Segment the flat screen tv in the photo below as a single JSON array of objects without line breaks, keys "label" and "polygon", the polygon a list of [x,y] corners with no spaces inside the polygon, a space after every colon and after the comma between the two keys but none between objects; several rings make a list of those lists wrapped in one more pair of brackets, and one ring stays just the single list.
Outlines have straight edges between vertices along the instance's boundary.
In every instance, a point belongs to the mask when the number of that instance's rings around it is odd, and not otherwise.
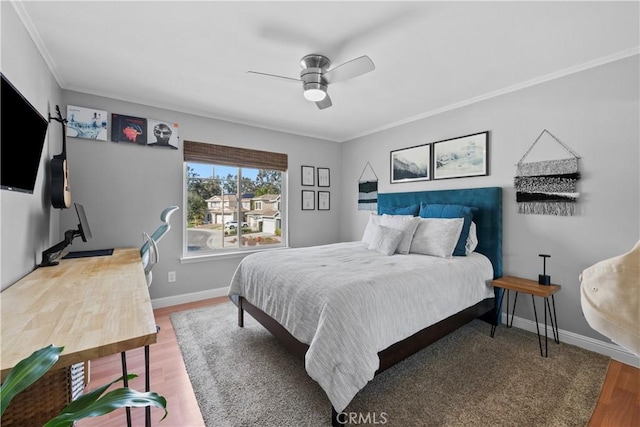
[{"label": "flat screen tv", "polygon": [[1,177],[0,188],[7,190],[28,193],[33,193],[35,185],[47,130],[48,122],[20,93],[4,74],[0,73],[1,79],[0,96],[1,100],[0,111],[0,143],[1,151],[0,155],[1,163],[0,173]]}]

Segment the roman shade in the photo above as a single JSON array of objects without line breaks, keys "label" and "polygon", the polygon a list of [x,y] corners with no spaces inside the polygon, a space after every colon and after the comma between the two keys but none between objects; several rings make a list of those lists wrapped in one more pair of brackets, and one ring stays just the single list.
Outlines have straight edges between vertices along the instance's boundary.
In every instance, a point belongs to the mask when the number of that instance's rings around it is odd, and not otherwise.
[{"label": "roman shade", "polygon": [[221,165],[245,167],[263,169],[269,169],[281,171],[286,171],[288,167],[288,158],[287,154],[243,148],[219,145],[215,144],[190,141],[184,141],[184,161],[190,161],[212,163]]}]

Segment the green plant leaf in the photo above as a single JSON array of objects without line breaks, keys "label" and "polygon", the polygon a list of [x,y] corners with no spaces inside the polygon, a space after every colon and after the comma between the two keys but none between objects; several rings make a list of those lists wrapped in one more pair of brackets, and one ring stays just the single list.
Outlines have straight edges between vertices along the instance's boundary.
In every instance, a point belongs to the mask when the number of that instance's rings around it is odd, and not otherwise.
[{"label": "green plant leaf", "polygon": [[[123,380],[123,376],[111,382],[101,386],[95,389],[90,392],[85,393],[79,396],[67,406],[60,412],[71,413],[76,412],[86,407],[99,399],[102,394],[111,386],[116,383]],[[131,380],[138,376],[135,374],[128,374],[126,379]]]},{"label": "green plant leaf", "polygon": [[86,418],[100,416],[124,407],[143,407],[152,406],[165,409],[165,413],[162,419],[166,417],[168,413],[166,409],[166,399],[154,392],[139,392],[127,387],[123,387],[110,392],[98,399],[90,402],[86,405],[74,405],[75,411],[69,413],[68,408],[78,401],[73,402],[56,417],[45,424],[44,427],[67,427],[72,426],[74,422]]},{"label": "green plant leaf", "polygon": [[[65,407],[58,416],[46,423],[44,427],[68,427],[73,426],[74,422],[84,418],[100,416],[124,407],[144,407],[151,406],[163,408],[165,413],[162,419],[166,418],[168,412],[166,408],[166,399],[154,392],[140,392],[126,387],[116,389],[102,396],[109,387],[118,382],[124,380],[123,376],[88,393],[82,395]],[[48,371],[57,361],[64,348],[50,345],[33,353],[28,357],[19,362],[10,372],[0,387],[1,407],[0,415],[4,413],[10,402],[16,395],[34,383]],[[138,376],[135,374],[128,374],[126,379],[130,380]]]},{"label": "green plant leaf", "polygon": [[14,366],[0,387],[0,415],[2,415],[13,398],[19,393],[34,383],[48,371],[57,361],[64,348],[51,345],[48,346],[34,352],[28,357],[22,360]]}]

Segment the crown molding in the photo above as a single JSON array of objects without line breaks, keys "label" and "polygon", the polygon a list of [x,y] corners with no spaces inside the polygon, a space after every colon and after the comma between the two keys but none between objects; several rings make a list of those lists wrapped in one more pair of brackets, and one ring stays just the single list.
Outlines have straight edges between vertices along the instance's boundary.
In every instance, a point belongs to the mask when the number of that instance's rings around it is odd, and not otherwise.
[{"label": "crown molding", "polygon": [[400,126],[470,105],[503,95],[514,92],[574,74],[607,64],[628,58],[633,56],[640,55],[640,45],[632,48],[567,68],[532,79],[472,98],[467,99],[462,101],[398,121],[387,124],[353,136],[340,142],[343,142],[362,137]]},{"label": "crown molding", "polygon": [[60,87],[64,88],[66,85],[52,57],[46,48],[46,46],[35,27],[23,5],[26,2],[14,0],[10,0],[11,3],[15,11],[22,22],[29,35],[37,48],[55,79]]}]

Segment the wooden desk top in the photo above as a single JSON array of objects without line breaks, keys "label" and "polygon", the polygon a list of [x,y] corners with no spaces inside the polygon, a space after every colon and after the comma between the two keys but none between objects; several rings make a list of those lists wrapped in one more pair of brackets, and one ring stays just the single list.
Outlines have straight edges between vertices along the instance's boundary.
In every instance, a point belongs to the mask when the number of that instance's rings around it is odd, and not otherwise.
[{"label": "wooden desk top", "polygon": [[115,249],[112,256],[105,256],[70,259],[61,259],[59,265],[51,267],[40,267],[0,293],[1,325],[1,350],[0,357],[2,381],[18,362],[33,352],[50,344],[65,347],[55,367],[60,368],[81,362],[155,343],[157,338],[156,324],[138,248]]},{"label": "wooden desk top", "polygon": [[525,293],[532,295],[543,297],[548,297],[557,292],[561,289],[561,286],[553,284],[549,285],[540,285],[537,281],[511,276],[505,276],[492,281],[493,286]]}]

